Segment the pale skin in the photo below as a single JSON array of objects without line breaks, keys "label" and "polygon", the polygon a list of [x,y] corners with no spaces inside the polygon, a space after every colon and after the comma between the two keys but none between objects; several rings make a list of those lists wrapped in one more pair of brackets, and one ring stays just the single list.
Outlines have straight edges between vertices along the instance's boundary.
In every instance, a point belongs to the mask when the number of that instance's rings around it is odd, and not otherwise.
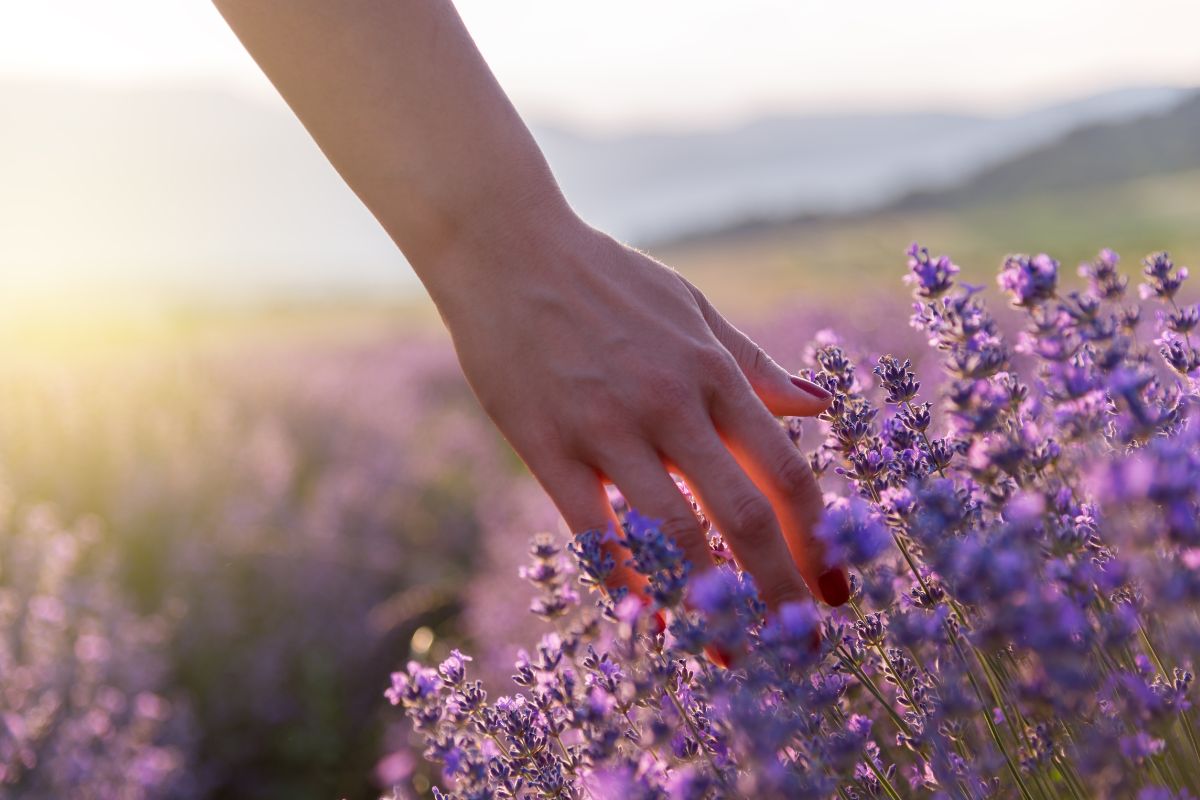
[{"label": "pale skin", "polygon": [[699,569],[712,566],[704,533],[670,473],[682,475],[771,606],[815,596],[835,605],[846,601],[848,590],[844,568],[828,564],[813,532],[822,512],[822,494],[803,454],[795,448],[775,417],[819,414],[830,401],[823,389],[788,373],[728,322],[677,272],[583,223],[566,202],[533,138],[482,58],[449,0],[215,0],[215,5],[341,175],[397,243],[430,293],[453,339],[464,373],[484,408],[550,496],[573,532],[606,527],[614,520],[603,483],[615,483],[633,507],[661,523]]}]

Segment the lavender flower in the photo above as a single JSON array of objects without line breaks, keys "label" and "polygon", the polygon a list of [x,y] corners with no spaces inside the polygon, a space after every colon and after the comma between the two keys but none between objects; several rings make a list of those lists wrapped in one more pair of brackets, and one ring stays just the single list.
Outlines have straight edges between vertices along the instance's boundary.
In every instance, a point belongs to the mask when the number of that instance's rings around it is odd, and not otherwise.
[{"label": "lavender flower", "polygon": [[961,270],[947,256],[931,258],[928,250],[915,243],[908,250],[908,262],[909,274],[904,277],[905,282],[915,286],[914,292],[922,297],[932,299],[942,296],[953,284],[953,278]]},{"label": "lavender flower", "polygon": [[1146,281],[1138,288],[1143,299],[1154,297],[1168,301],[1173,300],[1189,273],[1187,266],[1177,268],[1167,252],[1163,251],[1146,256],[1143,263],[1143,273]]},{"label": "lavender flower", "polygon": [[[919,374],[912,358],[884,355],[871,368],[878,385],[863,380],[852,343],[825,335],[808,350],[808,375],[835,395],[819,422],[823,439],[814,456],[830,491],[823,519],[814,532],[832,559],[853,566],[851,601],[837,610],[802,603],[769,610],[712,529],[716,567],[694,570],[653,521],[619,505],[620,529],[587,532],[567,547],[578,567],[561,564],[561,547],[539,538],[523,573],[539,593],[533,610],[556,629],[517,661],[514,680],[521,693],[488,702],[461,653],[450,650],[437,670],[413,664],[395,676],[387,698],[404,708],[455,797],[902,798],[1193,798],[1200,789],[1200,745],[1193,679],[1200,642],[1200,436],[1195,421],[1196,309],[1174,301],[1186,273],[1160,254],[1147,259],[1148,293],[1159,301],[1161,363],[1135,339],[1140,308],[1121,305],[1127,284],[1116,254],[1106,250],[1080,270],[1090,283],[1086,292],[1059,293],[1058,263],[1048,256],[1011,256],[1001,268],[1000,285],[1021,313],[1023,328],[1013,348],[976,288],[956,285],[954,263],[914,245],[907,254],[917,304],[911,321],[937,351],[945,375]],[[602,588],[620,558],[646,578],[645,596],[611,596]]]},{"label": "lavender flower", "polygon": [[1124,296],[1128,282],[1128,278],[1120,273],[1118,269],[1120,259],[1118,254],[1107,248],[1103,248],[1093,262],[1081,264],[1079,268],[1079,274],[1088,279],[1091,292],[1096,297],[1103,300],[1114,301]]},{"label": "lavender flower", "polygon": [[826,514],[817,531],[817,535],[826,546],[829,560],[836,563],[849,563],[856,566],[868,564],[878,556],[891,544],[891,540],[877,514],[863,501],[857,498],[840,498],[826,509]]},{"label": "lavender flower", "polygon": [[1015,306],[1029,306],[1053,297],[1056,291],[1059,263],[1044,253],[1032,257],[1025,255],[1012,255],[1007,258],[998,277],[999,286],[1009,294]]}]

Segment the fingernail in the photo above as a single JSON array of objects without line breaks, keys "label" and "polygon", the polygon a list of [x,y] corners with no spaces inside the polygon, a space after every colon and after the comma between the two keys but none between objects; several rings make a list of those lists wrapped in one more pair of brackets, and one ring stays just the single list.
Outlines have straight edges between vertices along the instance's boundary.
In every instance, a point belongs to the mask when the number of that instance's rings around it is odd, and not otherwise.
[{"label": "fingernail", "polygon": [[850,597],[850,585],[845,572],[840,568],[833,568],[820,575],[818,579],[818,584],[825,602],[832,606],[840,606],[846,603]]},{"label": "fingernail", "polygon": [[832,398],[832,393],[815,383],[796,376],[790,376],[790,380],[796,387],[822,401]]},{"label": "fingernail", "polygon": [[732,663],[732,654],[724,649],[714,645],[705,646],[705,651],[709,658],[718,666],[724,669],[728,669]]},{"label": "fingernail", "polygon": [[[663,634],[667,628],[667,618],[661,609],[656,609],[650,615],[656,635]],[[643,608],[650,606],[652,602],[650,597],[643,595],[639,595],[638,598]]]}]

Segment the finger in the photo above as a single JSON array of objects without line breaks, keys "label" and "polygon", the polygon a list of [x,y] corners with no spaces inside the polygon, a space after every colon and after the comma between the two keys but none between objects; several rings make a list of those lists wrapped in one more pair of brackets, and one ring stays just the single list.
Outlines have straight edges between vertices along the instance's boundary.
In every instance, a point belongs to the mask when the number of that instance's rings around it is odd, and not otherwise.
[{"label": "finger", "polygon": [[[564,460],[540,464],[535,474],[574,535],[593,530],[620,530],[620,526],[600,477],[593,469],[578,461]],[[606,589],[624,587],[646,599],[645,579],[627,564],[631,554],[613,540],[604,544],[605,552],[612,556],[615,567],[606,582]]]},{"label": "finger", "polygon": [[[659,529],[677,543],[684,552],[684,556],[692,566],[691,576],[715,567],[705,526],[697,517],[692,500],[687,498],[658,455],[647,447],[639,457],[628,457],[614,464],[610,469],[623,477],[616,481],[630,506],[647,517],[659,521]],[[714,645],[705,646],[705,652],[712,661],[723,668],[729,668],[739,654]],[[684,606],[691,608],[685,597]]]},{"label": "finger", "polygon": [[816,383],[791,374],[777,363],[758,345],[724,318],[699,291],[689,284],[708,324],[716,338],[731,354],[757,396],[772,413],[781,416],[814,416],[827,409],[833,394]]},{"label": "finger", "polygon": [[702,433],[686,435],[676,434],[662,444],[664,452],[684,475],[708,516],[722,533],[742,568],[752,576],[764,601],[773,609],[786,602],[805,600],[809,595],[788,549],[771,505],[733,458],[713,429]]},{"label": "finger", "polygon": [[824,505],[822,493],[808,461],[796,447],[771,413],[749,392],[735,386],[714,393],[711,404],[714,422],[735,458],[743,465],[753,481],[765,492],[777,513],[789,551],[812,592],[831,605],[841,605],[848,600],[850,591],[847,575],[843,566],[826,563],[825,549],[815,533],[823,512]]},{"label": "finger", "polygon": [[662,462],[661,458],[650,446],[623,448],[620,455],[605,456],[601,466],[605,473],[617,486],[633,509],[656,523],[657,528],[680,547],[685,558],[692,566],[693,574],[715,567],[706,535],[689,502],[684,496]]}]

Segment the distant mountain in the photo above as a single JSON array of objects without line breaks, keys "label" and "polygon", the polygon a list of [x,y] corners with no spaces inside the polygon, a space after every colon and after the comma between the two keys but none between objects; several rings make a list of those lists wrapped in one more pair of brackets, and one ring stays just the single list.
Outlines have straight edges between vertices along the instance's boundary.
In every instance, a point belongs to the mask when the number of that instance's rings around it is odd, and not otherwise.
[{"label": "distant mountain", "polygon": [[897,202],[896,207],[906,209],[962,207],[1044,192],[1076,190],[1160,174],[1200,169],[1200,93],[1195,93],[1173,108],[1124,122],[1099,124],[1078,129],[1051,143],[979,172],[955,188],[936,192],[915,192]]},{"label": "distant mountain", "polygon": [[[208,88],[181,86],[120,90],[0,79],[0,296],[32,287],[49,291],[156,291],[223,293],[406,291],[416,283],[393,244],[327,162],[282,101],[250,98]],[[922,187],[949,185],[981,169],[1056,140],[1084,125],[1129,119],[1174,108],[1186,94],[1175,88],[1144,88],[1119,91],[1001,119],[927,113],[778,117],[721,130],[595,137],[535,124],[535,131],[573,204],[592,222],[628,239],[647,241],[753,216],[857,209],[879,204]]]},{"label": "distant mountain", "polygon": [[592,222],[638,241],[669,239],[754,218],[776,218],[836,212],[854,212],[887,203],[913,190],[949,187],[981,169],[1057,139],[1076,128],[1100,122],[1123,121],[1174,107],[1188,92],[1174,88],[1141,88],[1119,90],[1004,118],[922,113],[779,117],[714,131],[591,138],[556,130],[535,130],[573,204]]}]

